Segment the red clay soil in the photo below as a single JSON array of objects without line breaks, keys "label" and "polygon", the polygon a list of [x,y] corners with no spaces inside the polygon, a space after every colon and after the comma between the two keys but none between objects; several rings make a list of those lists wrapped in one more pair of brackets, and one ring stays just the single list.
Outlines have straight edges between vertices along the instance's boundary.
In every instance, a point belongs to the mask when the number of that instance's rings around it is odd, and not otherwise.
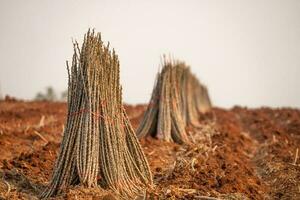
[{"label": "red clay soil", "polygon": [[[150,165],[154,177],[155,187],[149,190],[148,199],[300,199],[300,159],[295,155],[300,146],[300,111],[296,109],[272,109],[268,108],[250,109],[236,107],[230,110],[216,108],[210,113],[201,117],[201,127],[187,127],[188,132],[194,140],[194,144],[182,145],[160,141],[152,138],[143,139],[141,143]],[[38,199],[38,195],[46,186],[50,178],[55,160],[58,154],[59,146],[65,121],[66,103],[38,102],[27,102],[11,100],[0,101],[0,199]],[[66,190],[59,196],[52,199],[115,199],[110,193],[100,188],[87,189],[77,185]],[[134,127],[137,128],[146,106],[142,105],[135,106],[125,105],[127,112]]]}]

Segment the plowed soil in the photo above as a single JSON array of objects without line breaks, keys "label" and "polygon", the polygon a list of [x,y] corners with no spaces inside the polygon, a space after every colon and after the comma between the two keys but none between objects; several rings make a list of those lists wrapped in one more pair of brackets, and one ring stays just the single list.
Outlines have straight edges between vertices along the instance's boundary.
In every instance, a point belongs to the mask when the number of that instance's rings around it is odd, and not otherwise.
[{"label": "plowed soil", "polygon": [[[277,109],[268,108],[250,109],[238,107],[229,110],[217,108],[199,119],[200,125],[196,127],[188,127],[188,132],[193,136],[194,144],[182,145],[160,141],[153,138],[142,139],[141,143],[150,165],[154,177],[155,187],[148,191],[148,199],[285,199],[300,199],[300,110],[287,108]],[[66,103],[40,102],[27,102],[8,99],[0,102],[0,199],[37,199],[40,192],[46,187],[51,175],[53,166],[57,157],[65,121]],[[109,192],[99,188],[87,189],[80,186],[74,186],[66,190],[54,199],[115,199]],[[125,105],[127,112],[134,127],[136,128],[147,106],[143,105],[133,106]]]}]

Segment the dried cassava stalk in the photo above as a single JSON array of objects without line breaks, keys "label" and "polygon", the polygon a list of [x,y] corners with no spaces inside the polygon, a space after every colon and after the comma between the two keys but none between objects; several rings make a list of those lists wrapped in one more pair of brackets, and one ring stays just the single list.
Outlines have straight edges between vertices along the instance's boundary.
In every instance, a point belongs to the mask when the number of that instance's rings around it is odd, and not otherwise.
[{"label": "dried cassava stalk", "polygon": [[123,107],[121,89],[119,78],[119,63],[118,58],[114,51],[110,51],[108,45],[104,46],[102,41],[100,35],[89,31],[85,36],[81,51],[76,42],[74,45],[74,54],[71,69],[68,68],[69,79],[68,84],[68,110],[66,124],[63,138],[51,181],[48,188],[40,195],[43,199],[54,195],[63,189],[71,185],[77,184],[81,184],[87,187],[96,187],[99,185],[111,189],[121,198],[128,199],[132,199],[144,192],[147,187],[152,185],[152,178],[147,161]]},{"label": "dried cassava stalk", "polygon": [[155,84],[152,93],[151,99],[146,111],[137,131],[138,137],[140,138],[149,135],[168,141],[172,141],[179,143],[190,142],[185,131],[185,127],[188,125],[198,126],[199,115],[210,110],[211,105],[206,87],[200,83],[196,77],[191,73],[189,68],[182,62],[167,61],[165,58],[161,72],[157,75]]}]

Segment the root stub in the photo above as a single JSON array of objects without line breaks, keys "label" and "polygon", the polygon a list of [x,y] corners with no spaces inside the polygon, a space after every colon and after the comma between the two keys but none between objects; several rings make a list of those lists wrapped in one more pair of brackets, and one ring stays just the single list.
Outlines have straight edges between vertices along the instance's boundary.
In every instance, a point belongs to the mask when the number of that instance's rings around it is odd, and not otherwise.
[{"label": "root stub", "polygon": [[122,105],[122,97],[121,87],[119,81],[119,62],[114,50],[110,51],[108,46],[104,46],[100,34],[89,31],[85,36],[81,51],[77,43],[74,44],[74,53],[71,68],[68,67],[69,80],[68,85],[68,112],[63,139],[61,144],[60,151],[49,186],[41,195],[42,198],[50,197],[60,192],[61,189],[79,183],[87,187],[95,187],[99,184],[98,181],[100,175],[101,185],[110,189],[120,198],[132,198],[139,195],[144,192],[146,188],[152,185],[152,178],[148,164]]}]

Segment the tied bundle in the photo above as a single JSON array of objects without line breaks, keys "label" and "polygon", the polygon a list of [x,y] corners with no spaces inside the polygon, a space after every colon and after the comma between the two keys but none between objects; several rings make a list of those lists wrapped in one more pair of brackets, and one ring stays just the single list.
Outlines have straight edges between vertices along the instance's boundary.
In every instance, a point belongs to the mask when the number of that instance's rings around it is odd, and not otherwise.
[{"label": "tied bundle", "polygon": [[146,188],[152,185],[152,176],[147,161],[125,111],[122,104],[122,95],[119,77],[119,61],[115,51],[109,51],[109,43],[106,47],[101,40],[100,34],[95,34],[94,31],[88,31],[84,38],[82,48],[80,49],[77,42],[74,43],[74,53],[71,68],[68,67],[68,110],[66,124],[58,158],[55,165],[53,174],[49,186],[41,195],[43,199],[54,195],[63,189],[71,185],[80,184],[86,187],[96,187],[100,185],[105,188],[111,189],[118,197],[126,199],[131,199],[144,193]]},{"label": "tied bundle", "polygon": [[200,83],[196,76],[191,73],[189,68],[182,62],[164,59],[162,70],[157,75],[149,104],[137,131],[138,138],[142,138],[148,135],[167,141],[173,141],[180,144],[189,142],[189,138],[185,130],[187,125],[199,126],[199,116],[203,113],[208,112],[211,108],[211,104],[206,87]]}]

